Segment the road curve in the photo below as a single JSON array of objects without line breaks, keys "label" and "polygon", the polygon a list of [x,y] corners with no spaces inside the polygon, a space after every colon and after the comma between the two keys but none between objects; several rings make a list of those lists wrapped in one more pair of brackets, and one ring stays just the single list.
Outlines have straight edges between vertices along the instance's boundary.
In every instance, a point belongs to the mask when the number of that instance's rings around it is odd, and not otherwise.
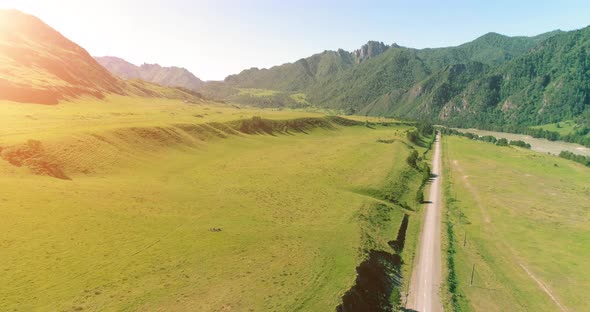
[{"label": "road curve", "polygon": [[442,208],[441,177],[441,139],[438,133],[435,143],[432,164],[432,172],[435,176],[430,186],[429,195],[425,200],[429,202],[425,206],[425,213],[422,231],[420,238],[417,259],[414,266],[406,307],[409,311],[430,312],[436,312],[443,311],[440,295],[441,275],[441,212]]}]

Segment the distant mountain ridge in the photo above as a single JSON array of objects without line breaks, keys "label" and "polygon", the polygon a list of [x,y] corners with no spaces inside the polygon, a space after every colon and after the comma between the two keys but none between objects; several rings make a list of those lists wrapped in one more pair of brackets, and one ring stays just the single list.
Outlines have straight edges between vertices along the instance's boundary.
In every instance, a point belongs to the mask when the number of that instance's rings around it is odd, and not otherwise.
[{"label": "distant mountain ridge", "polygon": [[559,33],[544,40],[523,55],[499,66],[490,68],[484,75],[479,76],[468,84],[461,93],[449,100],[441,111],[440,119],[447,119],[454,124],[476,125],[481,124],[500,127],[506,124],[520,124],[531,125],[551,123],[573,119],[590,113],[590,26],[579,30]]},{"label": "distant mountain ridge", "polygon": [[415,49],[371,41],[354,51],[325,51],[297,61],[266,69],[252,68],[227,77],[224,81],[204,83],[185,69],[146,64],[137,66],[115,57],[98,58],[102,63],[123,78],[140,78],[123,80],[114,76],[80,47],[35,17],[16,11],[0,10],[0,99],[28,103],[57,104],[60,100],[89,96],[101,98],[109,94],[180,98],[188,101],[202,96],[262,107],[319,107],[349,114],[393,116],[402,118],[425,119],[454,126],[502,129],[513,129],[572,120],[579,126],[576,135],[584,136],[590,133],[590,27],[568,32],[555,31],[532,37],[510,37],[495,33],[489,33],[470,42],[454,47],[427,49]]},{"label": "distant mountain ridge", "polygon": [[[565,32],[558,30],[531,37],[511,37],[495,33],[488,33],[472,41],[455,47],[415,49],[371,41],[356,51],[325,51],[297,61],[266,69],[253,68],[227,77],[223,82],[207,83],[200,91],[209,96],[264,107],[303,107],[311,105],[353,114],[384,115],[404,118],[425,119],[460,126],[492,127],[497,128],[508,126],[516,127],[537,125],[590,116],[590,27],[578,30]],[[243,88],[266,89],[273,92],[243,92]]]},{"label": "distant mountain ridge", "polygon": [[137,66],[117,57],[107,56],[105,57],[95,57],[96,61],[108,70],[115,75],[124,79],[139,79],[169,87],[182,87],[194,91],[196,91],[205,83],[185,68],[175,67],[163,67],[157,64],[144,64]]},{"label": "distant mountain ridge", "polygon": [[[357,64],[379,55],[385,52],[385,51],[391,47],[381,42],[373,41],[369,41],[360,48],[352,52],[352,54]],[[396,46],[394,43],[393,45],[395,48]]]}]

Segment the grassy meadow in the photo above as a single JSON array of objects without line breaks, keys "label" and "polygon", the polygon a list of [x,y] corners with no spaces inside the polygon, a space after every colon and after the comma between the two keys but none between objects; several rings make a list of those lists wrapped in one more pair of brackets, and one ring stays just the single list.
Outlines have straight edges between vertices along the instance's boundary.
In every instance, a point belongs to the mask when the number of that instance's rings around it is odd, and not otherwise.
[{"label": "grassy meadow", "polygon": [[572,133],[576,130],[577,126],[575,122],[572,120],[569,120],[561,122],[548,124],[539,126],[534,126],[530,128],[532,128],[541,129],[549,131],[557,132],[561,135],[567,135]]},{"label": "grassy meadow", "polygon": [[[265,119],[324,118],[322,114],[290,111],[271,111],[205,102],[191,104],[176,100],[134,98],[113,96],[104,101],[85,99],[53,106],[1,103],[0,126],[0,215],[0,264],[0,307],[7,311],[317,311],[335,310],[343,294],[355,283],[356,269],[368,248],[392,251],[387,242],[394,239],[404,214],[419,215],[369,195],[366,190],[383,190],[409,168],[405,161],[411,150],[405,141],[406,125],[344,126],[336,124],[297,131],[260,134],[238,133],[219,124],[259,116]],[[404,260],[410,264],[419,225],[411,222]],[[388,207],[387,217],[377,220],[371,219],[374,207]],[[419,184],[419,175],[411,175],[403,189],[412,189]],[[414,195],[398,188],[401,198],[410,202]],[[391,140],[386,145],[377,139]]]},{"label": "grassy meadow", "polygon": [[273,90],[265,89],[245,88],[240,88],[239,90],[239,94],[242,95],[247,95],[255,97],[267,97],[275,95],[281,92]]},{"label": "grassy meadow", "polygon": [[[453,257],[458,294],[455,309],[451,308],[452,298],[447,299],[447,310],[466,311],[584,311],[588,308],[588,290],[590,286],[590,273],[586,268],[590,253],[590,201],[590,169],[574,162],[553,156],[513,147],[501,147],[460,137],[446,136],[443,141],[447,219],[451,226],[455,253]],[[475,268],[472,285],[471,280],[473,264]],[[448,239],[450,232],[444,231]]]}]

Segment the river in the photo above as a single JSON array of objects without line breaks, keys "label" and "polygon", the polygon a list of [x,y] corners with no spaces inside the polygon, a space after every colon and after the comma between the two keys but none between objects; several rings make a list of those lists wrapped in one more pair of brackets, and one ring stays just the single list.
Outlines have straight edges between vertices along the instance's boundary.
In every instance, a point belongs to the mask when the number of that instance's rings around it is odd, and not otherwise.
[{"label": "river", "polygon": [[517,140],[521,140],[531,145],[531,150],[544,153],[548,153],[557,155],[562,151],[569,151],[579,155],[590,156],[590,148],[588,148],[578,144],[561,141],[550,141],[546,139],[538,138],[534,138],[528,135],[499,132],[475,129],[463,129],[455,128],[453,129],[464,133],[468,132],[483,136],[489,135],[497,138],[498,139],[505,138],[510,141]]}]

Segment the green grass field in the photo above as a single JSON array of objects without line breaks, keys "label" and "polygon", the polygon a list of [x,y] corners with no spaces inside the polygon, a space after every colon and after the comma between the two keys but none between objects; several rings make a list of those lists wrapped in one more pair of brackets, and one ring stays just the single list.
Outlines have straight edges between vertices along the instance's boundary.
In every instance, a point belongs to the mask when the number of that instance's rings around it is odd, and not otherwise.
[{"label": "green grass field", "polygon": [[290,95],[290,97],[295,101],[300,104],[305,104],[306,106],[310,106],[311,104],[308,100],[307,95],[303,93],[295,93]]},{"label": "green grass field", "polygon": [[[452,224],[455,240],[456,253],[454,259],[458,282],[459,305],[456,311],[556,311],[560,309],[547,292],[551,293],[564,308],[570,311],[585,311],[588,307],[588,290],[590,286],[590,273],[586,268],[590,253],[590,201],[590,168],[567,160],[518,148],[502,147],[448,135],[444,140],[445,192],[447,199],[447,218]],[[473,286],[470,282],[473,264],[475,268]]]},{"label": "green grass field", "polygon": [[246,88],[241,88],[237,90],[239,90],[239,94],[242,95],[248,95],[254,97],[267,97],[275,95],[281,93],[281,92],[273,90],[266,89]]},{"label": "green grass field", "polygon": [[[404,214],[419,215],[359,191],[369,189],[382,190],[407,169],[406,159],[410,151],[405,142],[406,126],[333,126],[297,132],[251,135],[215,129],[211,123],[256,117],[278,120],[323,116],[315,113],[243,109],[206,102],[190,104],[175,100],[111,97],[107,101],[85,100],[53,106],[1,103],[0,166],[0,229],[0,264],[0,307],[7,311],[317,311],[334,310],[343,295],[355,282],[357,265],[362,261],[366,248],[389,250],[388,241],[394,239]],[[411,223],[404,261],[411,264],[418,225]],[[392,212],[383,220],[366,219],[378,205],[390,207]],[[53,177],[44,168],[56,168],[70,180]],[[419,176],[412,175],[403,189],[419,185]],[[15,158],[24,160],[19,168],[7,161]],[[378,143],[376,139],[394,139],[392,144]],[[414,198],[414,190],[401,198]],[[221,232],[211,232],[210,228],[222,228]],[[402,271],[409,272],[411,268],[405,264]]]},{"label": "green grass field", "polygon": [[576,130],[577,126],[575,122],[571,120],[567,120],[569,121],[565,121],[557,123],[548,124],[540,126],[535,126],[530,128],[543,129],[549,131],[557,132],[561,135],[567,135],[572,133]]}]

